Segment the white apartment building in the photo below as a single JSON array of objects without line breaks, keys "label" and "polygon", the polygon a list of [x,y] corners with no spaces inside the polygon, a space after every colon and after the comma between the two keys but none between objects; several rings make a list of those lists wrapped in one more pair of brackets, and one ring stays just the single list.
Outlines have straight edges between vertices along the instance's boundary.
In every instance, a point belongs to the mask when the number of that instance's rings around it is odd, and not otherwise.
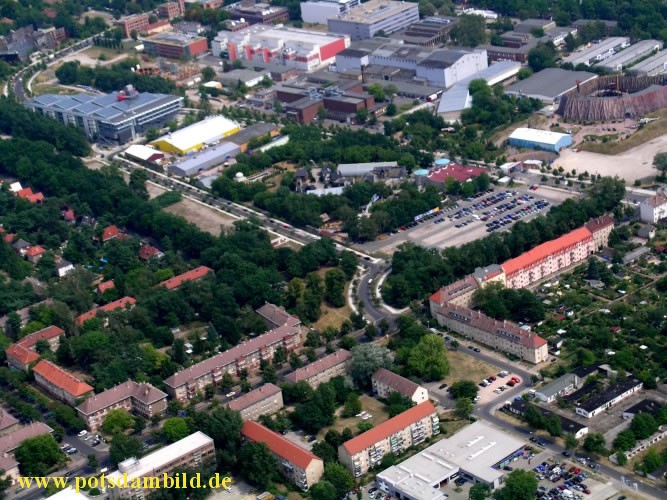
[{"label": "white apartment building", "polygon": [[643,222],[656,223],[662,219],[667,218],[667,196],[663,190],[660,190],[653,196],[644,200],[640,205],[640,217]]}]

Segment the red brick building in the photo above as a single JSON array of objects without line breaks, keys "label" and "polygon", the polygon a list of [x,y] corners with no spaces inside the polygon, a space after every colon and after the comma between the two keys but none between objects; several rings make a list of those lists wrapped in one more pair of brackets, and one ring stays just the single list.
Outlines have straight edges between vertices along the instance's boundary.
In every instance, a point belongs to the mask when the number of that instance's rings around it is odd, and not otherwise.
[{"label": "red brick building", "polygon": [[120,20],[116,23],[123,31],[125,37],[127,38],[131,37],[132,32],[140,33],[145,30],[149,23],[149,15],[145,13],[140,13],[142,14],[137,14],[126,17]]}]

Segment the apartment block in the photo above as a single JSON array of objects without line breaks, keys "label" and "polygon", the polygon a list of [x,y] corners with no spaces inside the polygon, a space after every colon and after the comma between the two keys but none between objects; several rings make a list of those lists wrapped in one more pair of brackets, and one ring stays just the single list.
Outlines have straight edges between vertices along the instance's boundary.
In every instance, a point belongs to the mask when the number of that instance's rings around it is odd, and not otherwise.
[{"label": "apartment block", "polygon": [[227,407],[240,413],[243,420],[256,420],[262,415],[270,415],[277,412],[284,407],[282,392],[280,388],[273,384],[268,383],[233,400],[227,404]]},{"label": "apartment block", "polygon": [[95,431],[100,428],[107,414],[112,410],[121,408],[149,419],[155,415],[161,415],[166,409],[167,394],[148,383],[138,383],[130,380],[87,399],[76,408],[79,415],[85,422],[88,430]]},{"label": "apartment block", "polygon": [[5,352],[8,364],[12,368],[21,371],[27,372],[31,363],[38,361],[41,357],[36,351],[36,342],[43,341],[47,342],[51,351],[55,353],[60,343],[60,338],[65,332],[58,327],[52,325],[24,337],[17,342],[9,345]]},{"label": "apartment block", "polygon": [[149,490],[144,490],[143,487],[135,488],[129,487],[135,479],[139,478],[160,476],[165,473],[169,473],[177,469],[198,469],[205,463],[209,461],[215,461],[215,450],[213,440],[205,434],[198,431],[181,440],[169,445],[139,459],[132,457],[118,464],[118,470],[107,476],[116,484],[122,484],[124,480],[124,475],[127,475],[128,488],[116,487],[108,490],[111,499],[126,498],[144,498],[155,491]]},{"label": "apartment block", "polygon": [[242,435],[249,441],[265,444],[274,455],[279,463],[281,473],[291,482],[301,489],[306,491],[320,480],[324,470],[323,461],[318,457],[293,443],[282,436],[255,422],[246,421],[242,429]]},{"label": "apartment block", "polygon": [[338,451],[339,461],[345,465],[355,477],[359,477],[381,462],[383,456],[389,453],[399,454],[408,448],[421,443],[440,432],[439,419],[435,407],[428,401],[411,408],[400,414],[339,446]]},{"label": "apartment block", "polygon": [[387,398],[392,392],[398,392],[412,401],[416,404],[420,404],[429,400],[428,390],[416,383],[391,371],[384,368],[380,368],[372,375],[372,382],[373,392],[380,397]]},{"label": "apartment block", "polygon": [[121,27],[124,35],[127,38],[131,37],[133,31],[137,33],[144,31],[149,24],[149,14],[145,13],[141,13],[125,17],[117,22],[116,24]]},{"label": "apartment block", "polygon": [[185,0],[176,0],[178,1],[169,2],[162,4],[158,6],[158,16],[162,18],[166,18],[170,20],[176,17],[182,17],[185,13]]},{"label": "apartment block", "polygon": [[46,360],[42,360],[34,366],[33,371],[36,384],[53,396],[73,406],[76,404],[77,400],[87,397],[93,393],[93,388],[89,385],[65,370]]},{"label": "apartment block", "polygon": [[642,201],[640,205],[640,216],[642,221],[652,223],[656,223],[663,219],[667,218],[667,193],[663,190],[659,190],[656,194]]},{"label": "apartment block", "polygon": [[345,349],[340,349],[285,376],[286,381],[293,384],[303,381],[307,382],[314,390],[319,385],[327,382],[333,378],[339,376],[345,376],[347,373],[352,362],[352,354]]},{"label": "apartment block", "polygon": [[259,336],[253,338],[230,349],[176,373],[164,381],[168,394],[181,402],[190,399],[210,385],[215,385],[221,382],[225,373],[229,373],[233,376],[238,376],[239,372],[244,369],[251,373],[259,371],[261,361],[271,362],[277,348],[281,347],[288,353],[300,348],[302,341],[299,327],[281,326]]}]

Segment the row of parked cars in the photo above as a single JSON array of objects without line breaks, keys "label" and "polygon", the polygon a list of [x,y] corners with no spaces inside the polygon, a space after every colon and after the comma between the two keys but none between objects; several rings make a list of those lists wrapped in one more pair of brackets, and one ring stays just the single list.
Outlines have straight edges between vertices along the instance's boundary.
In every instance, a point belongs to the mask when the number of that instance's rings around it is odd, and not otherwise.
[{"label": "row of parked cars", "polygon": [[503,226],[508,225],[523,218],[542,210],[550,205],[549,201],[540,200],[533,204],[524,206],[515,212],[504,215],[486,224],[487,227],[486,232],[492,232],[499,229]]}]

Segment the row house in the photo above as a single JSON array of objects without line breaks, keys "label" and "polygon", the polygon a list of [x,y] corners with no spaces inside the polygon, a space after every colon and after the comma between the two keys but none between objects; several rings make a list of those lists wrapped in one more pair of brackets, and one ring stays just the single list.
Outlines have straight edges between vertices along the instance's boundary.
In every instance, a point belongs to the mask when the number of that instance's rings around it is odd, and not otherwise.
[{"label": "row house", "polygon": [[285,381],[294,384],[298,382],[305,381],[314,389],[319,385],[327,382],[335,377],[347,375],[353,357],[351,353],[344,349],[340,349],[285,376]]},{"label": "row house", "polygon": [[214,272],[213,270],[205,266],[201,266],[166,280],[157,285],[167,288],[169,290],[176,290],[184,284],[182,283],[199,281],[209,274]]},{"label": "row house", "polygon": [[210,385],[217,385],[222,381],[224,374],[228,373],[236,377],[244,369],[251,373],[258,371],[262,360],[266,362],[271,362],[277,348],[281,347],[288,353],[292,352],[299,348],[302,342],[300,329],[295,327],[281,326],[259,336],[253,338],[232,348],[176,373],[164,381],[168,395],[180,401],[189,400]]},{"label": "row house", "polygon": [[61,337],[66,333],[61,328],[52,325],[24,337],[15,343],[10,344],[5,352],[9,367],[21,371],[27,372],[31,364],[39,360],[41,356],[36,351],[36,346],[39,341],[43,341],[48,343],[49,348],[53,353],[58,349]]},{"label": "row house", "polygon": [[399,454],[412,446],[419,444],[440,432],[439,419],[435,407],[428,401],[409,409],[383,423],[340,445],[338,449],[339,460],[357,478],[379,464],[384,456],[389,453]]},{"label": "row house", "polygon": [[103,313],[110,313],[114,311],[132,309],[136,304],[136,300],[132,297],[125,297],[109,303],[103,306],[98,307],[80,315],[76,319],[76,326],[82,326],[87,321],[96,318],[100,312]]},{"label": "row house", "polygon": [[148,383],[139,383],[130,380],[96,395],[88,398],[76,408],[79,415],[86,424],[87,429],[94,432],[101,427],[105,417],[112,410],[120,408],[148,419],[154,416],[163,414],[166,410],[166,404],[167,394]]},{"label": "row house", "polygon": [[36,384],[56,398],[63,401],[72,406],[76,405],[77,401],[93,394],[93,387],[84,382],[70,373],[47,360],[41,360],[34,366],[33,371]]}]

